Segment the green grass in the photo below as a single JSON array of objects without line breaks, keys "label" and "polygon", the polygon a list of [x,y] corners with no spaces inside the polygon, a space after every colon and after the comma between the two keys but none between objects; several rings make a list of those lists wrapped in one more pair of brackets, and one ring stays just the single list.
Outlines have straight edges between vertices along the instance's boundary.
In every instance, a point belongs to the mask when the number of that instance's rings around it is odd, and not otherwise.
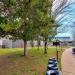
[{"label": "green grass", "polygon": [[[20,48],[4,48],[4,49],[0,48],[0,57],[1,55],[14,54],[15,52],[20,52],[21,50]],[[22,50],[23,50],[23,49]]]},{"label": "green grass", "polygon": [[[45,75],[45,72],[47,67],[48,59],[52,57],[56,57],[56,51],[55,47],[49,47],[48,50],[48,54],[46,55],[44,55],[44,52],[42,47],[39,48],[39,49],[36,47],[32,48],[27,48],[27,56],[25,57],[21,56],[23,53],[23,48],[18,48],[4,49],[0,49],[0,56],[1,56],[0,60],[1,60],[0,64],[3,64],[0,70],[0,75]],[[60,66],[60,61],[62,52],[61,52],[59,48],[58,47],[59,53],[59,68]],[[4,56],[6,56],[2,58],[4,59],[1,59],[3,55]],[[65,48],[67,47],[63,47],[63,51]]]}]

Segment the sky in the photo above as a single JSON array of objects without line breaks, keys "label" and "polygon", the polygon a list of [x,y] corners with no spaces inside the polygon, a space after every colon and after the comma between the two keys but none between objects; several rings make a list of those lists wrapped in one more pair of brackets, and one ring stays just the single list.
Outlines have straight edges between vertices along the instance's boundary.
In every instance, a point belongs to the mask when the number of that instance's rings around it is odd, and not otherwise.
[{"label": "sky", "polygon": [[75,38],[75,0],[54,0],[52,10],[52,14],[55,18],[55,20],[58,25],[60,25],[57,30],[57,35],[55,36],[60,36],[58,37],[62,36],[61,37],[63,36],[64,37],[68,36],[72,39],[74,40]]}]

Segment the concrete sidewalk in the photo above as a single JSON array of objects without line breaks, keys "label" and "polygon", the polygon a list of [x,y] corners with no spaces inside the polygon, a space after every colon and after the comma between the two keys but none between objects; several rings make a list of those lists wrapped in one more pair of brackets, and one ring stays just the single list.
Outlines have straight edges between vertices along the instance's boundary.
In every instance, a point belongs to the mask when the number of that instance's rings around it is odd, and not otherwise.
[{"label": "concrete sidewalk", "polygon": [[75,54],[72,54],[72,48],[71,48],[67,49],[67,50],[63,52],[61,60],[62,68],[62,75],[75,75]]}]

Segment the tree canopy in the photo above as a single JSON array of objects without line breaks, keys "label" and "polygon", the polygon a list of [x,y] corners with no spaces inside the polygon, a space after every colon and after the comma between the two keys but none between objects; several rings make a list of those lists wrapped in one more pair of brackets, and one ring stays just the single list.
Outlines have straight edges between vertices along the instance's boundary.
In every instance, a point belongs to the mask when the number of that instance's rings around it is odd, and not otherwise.
[{"label": "tree canopy", "polygon": [[[55,33],[54,30],[55,30],[54,28],[56,27],[54,23],[54,19],[52,18],[51,13],[52,0],[1,0],[0,3],[0,31],[2,32],[1,34],[2,36],[9,35],[14,36],[12,37],[23,39],[24,41],[24,51],[25,51],[26,45],[27,40],[29,40],[36,37],[37,35],[40,36],[44,37],[46,38],[46,42],[47,40],[49,35],[53,35]],[[24,53],[25,56],[25,52]]]}]

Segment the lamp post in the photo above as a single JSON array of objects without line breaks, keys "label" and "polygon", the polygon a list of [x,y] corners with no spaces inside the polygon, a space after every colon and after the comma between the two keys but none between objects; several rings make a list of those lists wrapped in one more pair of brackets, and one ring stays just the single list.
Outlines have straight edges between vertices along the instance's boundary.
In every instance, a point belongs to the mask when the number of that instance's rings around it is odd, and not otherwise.
[{"label": "lamp post", "polygon": [[58,43],[56,39],[56,57],[58,62],[58,51],[57,46],[58,48]]}]

